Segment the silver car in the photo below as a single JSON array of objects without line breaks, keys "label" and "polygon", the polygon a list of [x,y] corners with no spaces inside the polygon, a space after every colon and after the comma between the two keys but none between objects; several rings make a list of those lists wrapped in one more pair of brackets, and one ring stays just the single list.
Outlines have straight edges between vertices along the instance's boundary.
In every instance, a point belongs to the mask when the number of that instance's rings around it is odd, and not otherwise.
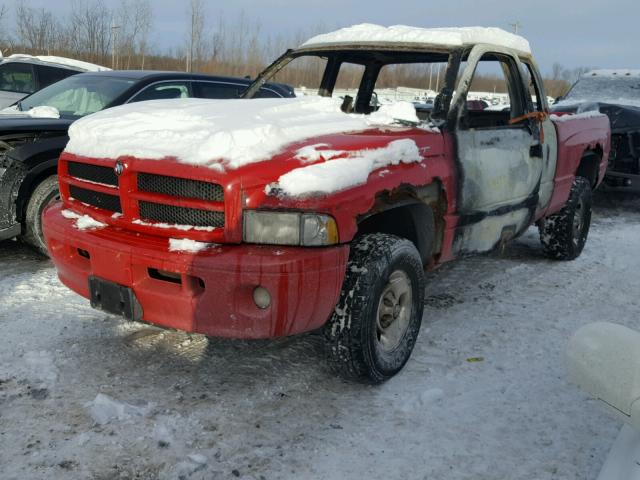
[{"label": "silver car", "polygon": [[0,52],[0,109],[10,106],[26,96],[50,85],[69,76],[84,72],[110,70],[107,68],[89,63],[61,57],[45,56],[35,56],[16,54],[4,58]]}]

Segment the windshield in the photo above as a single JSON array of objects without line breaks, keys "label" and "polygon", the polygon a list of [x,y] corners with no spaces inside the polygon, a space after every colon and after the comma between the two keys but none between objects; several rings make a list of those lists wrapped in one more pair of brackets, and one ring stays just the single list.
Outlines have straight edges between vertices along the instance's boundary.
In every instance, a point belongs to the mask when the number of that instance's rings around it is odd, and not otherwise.
[{"label": "windshield", "polygon": [[574,86],[566,96],[564,100],[587,100],[603,102],[621,103],[621,101],[633,102],[640,104],[640,76],[636,75],[622,76],[586,76],[581,78]]},{"label": "windshield", "polygon": [[342,110],[346,113],[372,114],[384,106],[389,106],[400,102],[413,104],[420,120],[426,119],[433,105],[433,101],[444,85],[444,78],[448,58],[447,54],[435,52],[417,52],[361,50],[333,50],[331,51],[295,53],[278,61],[266,71],[264,80],[292,85],[295,89],[296,96],[318,96],[339,98],[342,102]]},{"label": "windshield", "polygon": [[60,112],[60,116],[64,118],[78,118],[104,109],[133,84],[135,80],[99,75],[76,75],[56,83],[22,100],[19,104],[19,110],[28,111],[36,107],[46,106],[55,108]]}]

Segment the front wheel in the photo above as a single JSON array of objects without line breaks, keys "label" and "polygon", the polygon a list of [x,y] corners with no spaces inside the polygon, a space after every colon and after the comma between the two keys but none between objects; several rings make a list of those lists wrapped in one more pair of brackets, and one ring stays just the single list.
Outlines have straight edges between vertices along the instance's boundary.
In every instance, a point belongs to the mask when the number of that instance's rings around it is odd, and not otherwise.
[{"label": "front wheel", "polygon": [[49,204],[59,198],[58,180],[56,175],[51,175],[38,184],[32,193],[26,208],[24,232],[22,239],[28,244],[44,255],[48,255],[46,244],[43,233],[41,216],[44,210]]},{"label": "front wheel", "polygon": [[576,177],[566,204],[561,211],[542,220],[539,225],[540,238],[544,252],[550,258],[561,260],[573,260],[580,255],[586,243],[591,221],[592,193],[590,182],[585,177]]},{"label": "front wheel", "polygon": [[324,329],[328,360],[332,369],[346,378],[371,383],[380,383],[390,378],[400,371],[409,359],[415,344],[420,327],[423,311],[425,280],[422,262],[416,247],[408,240],[385,234],[371,234],[360,237],[352,246],[343,287],[337,307]]}]

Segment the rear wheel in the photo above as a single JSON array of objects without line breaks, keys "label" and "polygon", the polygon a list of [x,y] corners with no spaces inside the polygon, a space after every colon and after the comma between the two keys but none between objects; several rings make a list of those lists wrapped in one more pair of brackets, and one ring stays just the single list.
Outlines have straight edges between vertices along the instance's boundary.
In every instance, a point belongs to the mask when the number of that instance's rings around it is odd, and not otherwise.
[{"label": "rear wheel", "polygon": [[385,234],[363,235],[352,247],[346,275],[338,305],[324,329],[328,360],[332,369],[344,377],[370,383],[380,383],[390,378],[400,371],[408,360],[414,347],[421,323],[423,309],[425,280],[422,262],[416,247],[408,240]]},{"label": "rear wheel", "polygon": [[43,233],[42,224],[42,214],[45,208],[51,203],[59,198],[58,181],[56,174],[46,178],[36,186],[28,202],[25,217],[25,229],[22,238],[23,240],[43,255],[48,255],[46,244]]},{"label": "rear wheel", "polygon": [[561,211],[542,220],[539,225],[540,238],[545,254],[551,258],[561,260],[573,260],[580,255],[585,245],[590,227],[591,217],[592,195],[591,186],[589,180],[583,177],[576,177],[573,184],[568,201]]}]

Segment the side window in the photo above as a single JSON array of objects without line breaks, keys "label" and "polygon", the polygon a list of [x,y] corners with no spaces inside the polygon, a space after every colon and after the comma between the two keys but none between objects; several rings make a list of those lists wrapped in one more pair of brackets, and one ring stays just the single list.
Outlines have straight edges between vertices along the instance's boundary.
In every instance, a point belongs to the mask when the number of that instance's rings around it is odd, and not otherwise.
[{"label": "side window", "polygon": [[63,79],[75,74],[80,73],[73,70],[67,69],[44,66],[37,65],[35,67],[38,78],[38,83],[40,89],[44,88]]},{"label": "side window", "polygon": [[533,108],[538,111],[544,111],[544,107],[545,103],[543,100],[537,100],[542,98],[541,94],[541,90],[537,80],[536,76],[532,67],[529,63],[522,62],[524,74],[525,76],[524,81],[527,88],[528,95],[530,96]]},{"label": "side window", "polygon": [[188,82],[162,82],[157,84],[151,85],[145,88],[131,99],[129,103],[152,100],[159,100],[185,98],[191,97]]},{"label": "side window", "polygon": [[36,91],[34,74],[31,64],[12,62],[0,65],[0,90],[22,93],[32,93]]},{"label": "side window", "polygon": [[231,99],[238,98],[241,93],[246,89],[246,86],[242,85],[226,83],[208,82],[194,82],[194,86],[196,87],[196,96],[200,98],[213,99]]},{"label": "side window", "polygon": [[522,83],[518,67],[512,58],[496,54],[485,54],[477,64],[466,98],[465,104],[460,123],[463,128],[492,128],[505,127],[520,128],[519,125],[510,125],[509,121],[524,114],[525,110],[525,100],[522,90]]},{"label": "side window", "polygon": [[442,61],[444,57],[435,55],[418,62],[389,64],[383,66],[378,74],[374,90],[372,95],[371,104],[374,110],[386,103],[392,103],[398,101],[408,101],[414,105],[418,119],[427,120],[434,107],[435,102],[445,82],[445,75],[448,63]]}]

